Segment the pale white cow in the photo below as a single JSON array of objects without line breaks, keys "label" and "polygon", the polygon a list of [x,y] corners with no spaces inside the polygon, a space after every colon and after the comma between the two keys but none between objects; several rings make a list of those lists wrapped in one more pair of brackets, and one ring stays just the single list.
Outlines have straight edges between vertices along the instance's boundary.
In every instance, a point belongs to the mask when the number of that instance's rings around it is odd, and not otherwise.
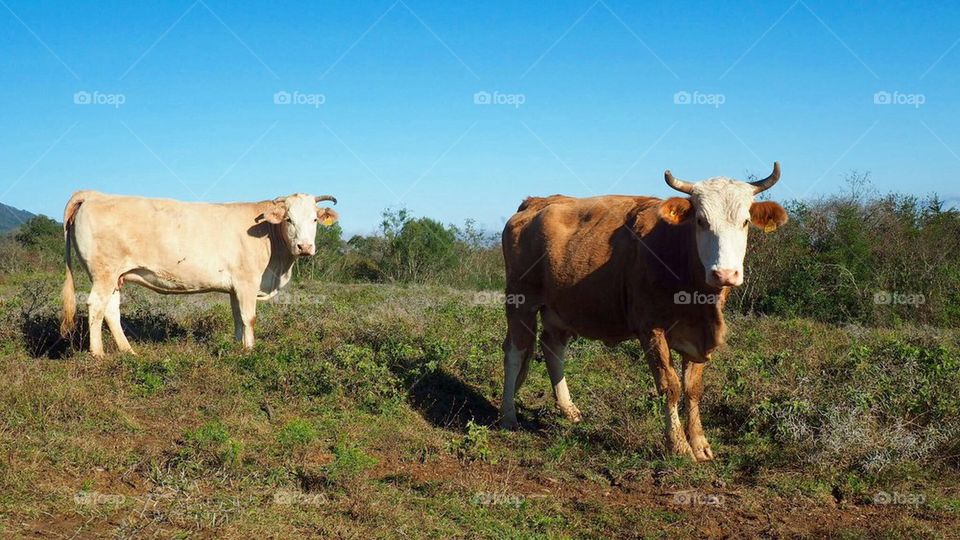
[{"label": "pale white cow", "polygon": [[62,292],[63,310],[61,333],[66,337],[75,326],[76,303],[71,256],[72,244],[93,285],[87,299],[92,355],[103,356],[102,323],[105,319],[120,352],[133,352],[120,326],[120,288],[125,283],[134,283],[164,294],[222,292],[230,294],[235,326],[235,337],[248,349],[253,347],[257,300],[271,299],[290,280],[294,262],[300,256],[310,256],[316,252],[315,240],[318,223],[329,226],[336,222],[338,215],[332,209],[315,206],[322,201],[337,202],[334,197],[297,194],[262,202],[214,204],[104,194],[93,191],[78,191],[69,199],[64,212],[66,274]]}]

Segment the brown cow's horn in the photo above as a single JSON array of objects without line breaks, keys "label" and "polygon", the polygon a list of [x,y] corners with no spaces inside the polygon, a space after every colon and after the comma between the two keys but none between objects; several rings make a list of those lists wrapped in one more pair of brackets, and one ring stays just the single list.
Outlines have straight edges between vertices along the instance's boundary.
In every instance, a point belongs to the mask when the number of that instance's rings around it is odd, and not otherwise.
[{"label": "brown cow's horn", "polygon": [[691,194],[694,188],[694,184],[674,178],[669,169],[664,172],[664,177],[667,184],[674,189],[684,193]]},{"label": "brown cow's horn", "polygon": [[315,202],[318,203],[322,201],[332,201],[335,206],[337,203],[337,199],[334,197],[330,195],[322,195],[320,196],[316,196],[315,198]]},{"label": "brown cow's horn", "polygon": [[749,183],[755,188],[755,194],[758,194],[770,188],[777,183],[780,177],[780,166],[779,162],[775,162],[774,164],[772,173],[765,179]]}]

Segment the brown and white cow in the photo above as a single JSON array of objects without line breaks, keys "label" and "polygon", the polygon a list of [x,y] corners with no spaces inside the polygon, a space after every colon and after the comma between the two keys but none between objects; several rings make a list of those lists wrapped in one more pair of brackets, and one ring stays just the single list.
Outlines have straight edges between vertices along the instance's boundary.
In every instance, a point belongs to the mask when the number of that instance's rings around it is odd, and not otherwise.
[{"label": "brown and white cow", "polygon": [[95,356],[103,356],[102,325],[104,317],[120,352],[133,352],[120,324],[120,288],[125,283],[134,283],[164,294],[223,292],[230,294],[236,337],[248,349],[253,347],[257,300],[271,299],[291,278],[293,264],[299,255],[314,255],[317,224],[331,225],[339,218],[334,210],[315,206],[322,201],[337,202],[334,197],[297,194],[262,202],[214,204],[104,194],[93,191],[80,191],[73,194],[66,206],[63,219],[66,244],[66,273],[62,294],[64,312],[60,332],[66,336],[75,326],[76,303],[71,257],[72,243],[92,282],[88,299],[91,353]]},{"label": "brown and white cow", "polygon": [[[632,339],[639,339],[661,395],[665,395],[666,442],[670,451],[702,461],[714,458],[701,426],[699,404],[703,389],[701,375],[712,353],[724,343],[726,329],[722,309],[730,287],[741,285],[749,224],[770,232],[788,221],[786,211],[775,202],[754,202],[755,195],[772,187],[780,177],[779,163],[775,163],[771,176],[751,184],[719,176],[695,184],[677,180],[666,170],[666,183],[688,197],[663,199],[640,196],[603,196],[581,199],[558,195],[526,199],[504,227],[501,246],[505,257],[508,331],[504,344],[504,385],[501,409],[503,427],[514,429],[517,425],[515,395],[526,377],[535,346],[538,313],[542,324],[541,347],[558,407],[570,421],[579,422],[582,416],[570,397],[563,368],[565,350],[572,337],[581,336],[613,344]],[[671,348],[682,355],[682,382],[687,408],[686,433],[680,423],[678,408],[682,384],[671,362]]]}]

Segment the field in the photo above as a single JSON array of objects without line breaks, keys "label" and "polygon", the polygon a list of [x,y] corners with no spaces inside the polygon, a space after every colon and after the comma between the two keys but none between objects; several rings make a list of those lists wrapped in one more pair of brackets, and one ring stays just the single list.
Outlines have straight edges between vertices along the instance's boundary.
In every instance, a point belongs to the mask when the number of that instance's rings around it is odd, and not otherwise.
[{"label": "field", "polygon": [[704,425],[718,459],[699,465],[665,454],[662,442],[662,402],[636,346],[607,347],[594,342],[574,341],[566,375],[585,422],[570,425],[555,408],[544,365],[537,361],[519,395],[522,430],[510,433],[496,428],[502,368],[503,313],[495,294],[444,287],[330,283],[306,278],[295,283],[277,300],[259,305],[256,351],[245,353],[232,341],[232,324],[225,296],[164,297],[125,286],[123,316],[138,357],[111,352],[100,362],[81,350],[84,331],[70,344],[57,339],[59,271],[0,275],[0,378],[0,536],[42,538],[107,537],[239,538],[317,536],[332,538],[410,537],[495,538],[956,537],[960,520],[960,331],[905,324],[885,329],[785,317],[730,315],[730,343],[705,373]]}]

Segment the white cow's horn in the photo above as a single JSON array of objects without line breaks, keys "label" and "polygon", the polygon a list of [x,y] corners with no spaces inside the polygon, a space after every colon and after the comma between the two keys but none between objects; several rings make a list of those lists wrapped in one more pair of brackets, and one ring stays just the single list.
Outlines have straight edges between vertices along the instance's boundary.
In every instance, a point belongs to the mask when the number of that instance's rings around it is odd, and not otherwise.
[{"label": "white cow's horn", "polygon": [[749,183],[755,188],[755,194],[760,193],[770,188],[777,183],[780,177],[780,166],[779,162],[775,162],[774,164],[772,173],[765,179]]},{"label": "white cow's horn", "polygon": [[330,195],[322,195],[320,196],[316,196],[315,198],[315,202],[318,203],[322,201],[332,201],[335,206],[337,203],[337,199],[334,197]]}]

